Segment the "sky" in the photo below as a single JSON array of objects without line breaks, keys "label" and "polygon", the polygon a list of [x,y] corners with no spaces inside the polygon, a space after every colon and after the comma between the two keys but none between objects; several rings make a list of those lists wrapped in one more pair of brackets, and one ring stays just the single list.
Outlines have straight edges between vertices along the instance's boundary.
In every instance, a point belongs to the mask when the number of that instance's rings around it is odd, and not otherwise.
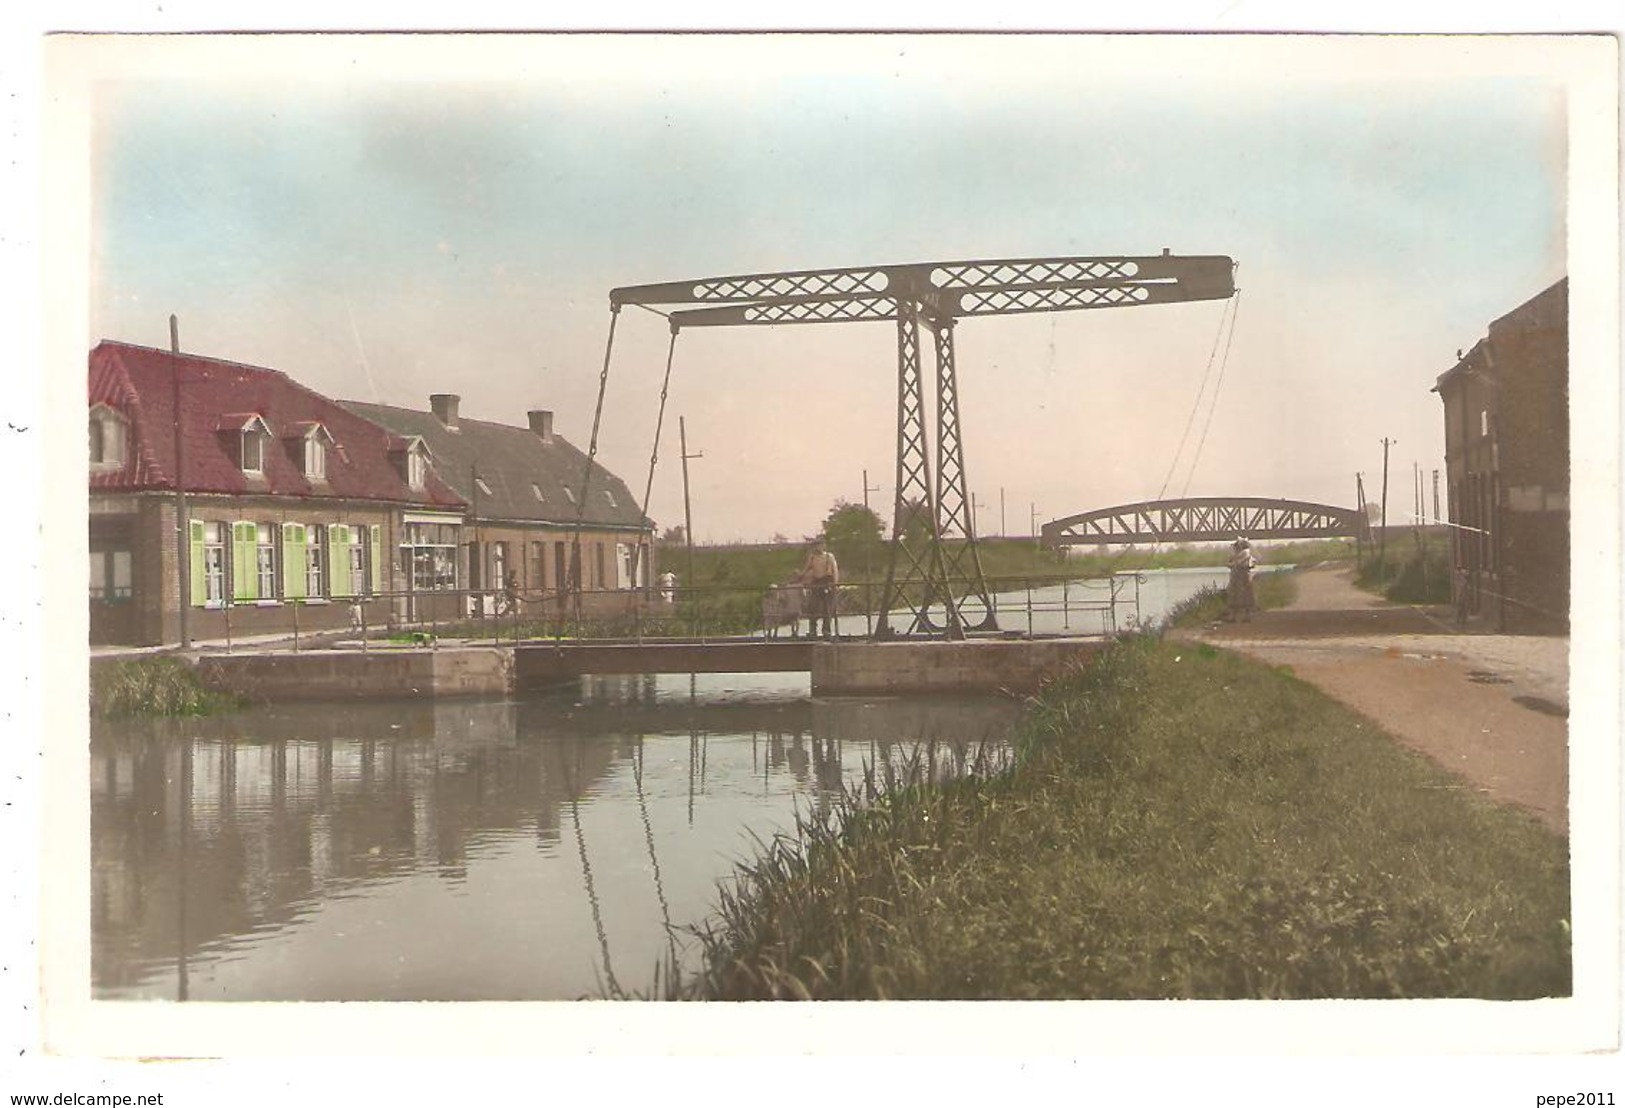
[{"label": "sky", "polygon": [[[388,44],[365,40],[167,43],[160,59],[129,47],[93,87],[90,146],[90,336],[165,347],[172,312],[186,351],[277,368],[329,396],[426,408],[431,392],[460,394],[464,416],[523,425],[529,408],[555,410],[558,431],[583,448],[590,437],[614,286],[762,271],[981,258],[1220,253],[1236,259],[1237,300],[966,320],[956,332],[965,468],[981,534],[1029,534],[1034,522],[1161,495],[1267,495],[1353,506],[1358,472],[1376,500],[1389,438],[1390,520],[1410,518],[1414,470],[1443,469],[1443,420],[1433,381],[1498,318],[1565,275],[1566,129],[1562,82],[1516,52],[1429,40],[1097,40],[1060,36],[666,36]],[[683,521],[676,418],[686,421],[695,536],[705,542],[809,536],[837,500],[870,501],[889,522],[896,475],[895,326],[873,324],[689,329],[679,339],[649,513],[662,528]],[[647,479],[668,336],[664,319],[629,307],[616,325],[598,457],[640,494]]]}]

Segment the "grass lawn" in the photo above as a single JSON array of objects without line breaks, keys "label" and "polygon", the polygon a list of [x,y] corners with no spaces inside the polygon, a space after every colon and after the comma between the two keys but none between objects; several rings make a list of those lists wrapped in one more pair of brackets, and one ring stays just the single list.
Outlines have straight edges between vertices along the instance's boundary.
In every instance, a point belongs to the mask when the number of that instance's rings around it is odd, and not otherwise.
[{"label": "grass lawn", "polygon": [[719,998],[1200,998],[1537,997],[1571,992],[1567,842],[1514,811],[1446,786],[1453,780],[1304,682],[1213,647],[1138,638],[1124,642],[1092,666],[1052,683],[1032,704],[1019,733],[1015,767],[995,775],[897,789],[769,845],[705,935],[707,968],[697,980],[668,983],[669,994]]}]

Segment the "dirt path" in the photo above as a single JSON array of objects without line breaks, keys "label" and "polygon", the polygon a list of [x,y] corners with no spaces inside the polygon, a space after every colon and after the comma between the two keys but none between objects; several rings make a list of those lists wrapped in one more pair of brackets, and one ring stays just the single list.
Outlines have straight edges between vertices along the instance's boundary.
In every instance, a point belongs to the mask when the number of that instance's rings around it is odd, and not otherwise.
[{"label": "dirt path", "polygon": [[1354,587],[1351,568],[1310,567],[1298,572],[1298,597],[1288,609],[1259,613],[1249,624],[1217,624],[1183,634],[1248,654],[1271,665],[1289,667],[1292,673],[1361,713],[1405,744],[1455,773],[1467,787],[1526,810],[1556,832],[1568,833],[1568,640],[1564,638],[1457,634],[1440,611],[1392,604]]}]

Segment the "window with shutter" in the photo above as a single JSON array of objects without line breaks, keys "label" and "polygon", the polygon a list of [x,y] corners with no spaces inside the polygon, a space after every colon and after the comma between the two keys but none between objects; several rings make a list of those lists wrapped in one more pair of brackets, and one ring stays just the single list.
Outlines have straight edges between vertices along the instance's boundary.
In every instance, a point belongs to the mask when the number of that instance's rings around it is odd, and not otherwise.
[{"label": "window with shutter", "polygon": [[352,527],[345,524],[334,524],[329,526],[329,595],[336,597],[348,597],[353,595],[351,584],[351,565],[353,537]]},{"label": "window with shutter", "polygon": [[210,599],[208,570],[205,553],[206,541],[205,523],[200,520],[190,520],[188,525],[189,577],[190,605],[200,607],[206,605]]},{"label": "window with shutter", "polygon": [[251,600],[257,598],[256,547],[256,525],[251,522],[238,521],[232,524],[232,595],[234,600]]},{"label": "window with shutter", "polygon": [[298,523],[283,523],[282,528],[281,563],[283,568],[282,579],[282,596],[289,599],[304,599],[307,588],[305,526]]}]

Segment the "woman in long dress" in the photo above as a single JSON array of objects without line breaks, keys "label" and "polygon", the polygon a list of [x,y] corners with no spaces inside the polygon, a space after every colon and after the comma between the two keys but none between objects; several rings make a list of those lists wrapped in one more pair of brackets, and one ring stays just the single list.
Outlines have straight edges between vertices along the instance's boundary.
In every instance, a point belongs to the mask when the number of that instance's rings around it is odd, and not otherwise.
[{"label": "woman in long dress", "polygon": [[1234,544],[1228,564],[1230,573],[1227,595],[1228,601],[1228,618],[1232,621],[1250,621],[1256,605],[1251,574],[1255,564],[1248,540],[1239,536]]}]

